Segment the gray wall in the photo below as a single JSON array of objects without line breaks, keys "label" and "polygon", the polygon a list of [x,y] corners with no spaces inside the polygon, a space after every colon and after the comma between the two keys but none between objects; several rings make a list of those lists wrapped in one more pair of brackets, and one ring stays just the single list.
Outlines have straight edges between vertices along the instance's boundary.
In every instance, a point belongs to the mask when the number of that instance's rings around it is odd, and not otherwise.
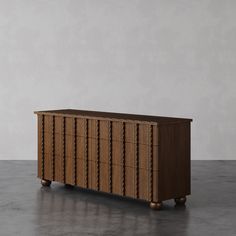
[{"label": "gray wall", "polygon": [[34,110],[62,108],[75,108],[171,116],[190,117],[194,119],[192,126],[192,159],[235,159],[236,147],[236,108],[236,0],[185,0],[175,1],[165,0],[161,1],[107,0],[0,0],[0,144],[0,159],[36,159],[36,118],[33,114]]}]

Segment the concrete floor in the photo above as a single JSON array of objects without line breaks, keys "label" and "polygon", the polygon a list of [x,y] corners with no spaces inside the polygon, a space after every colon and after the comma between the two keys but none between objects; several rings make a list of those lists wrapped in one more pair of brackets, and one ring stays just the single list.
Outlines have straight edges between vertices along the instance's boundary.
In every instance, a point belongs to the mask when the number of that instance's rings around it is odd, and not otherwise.
[{"label": "concrete floor", "polygon": [[57,183],[53,183],[51,188],[42,188],[39,181],[36,177],[36,161],[0,161],[0,236],[18,235],[22,236],[73,235],[172,235],[179,235],[183,236],[192,235],[202,236],[209,235],[219,236],[236,235],[236,161],[192,161],[192,194],[188,199],[186,208],[175,208],[173,201],[166,201],[162,211],[153,211],[145,204],[136,201],[126,200],[75,188],[69,188]]}]

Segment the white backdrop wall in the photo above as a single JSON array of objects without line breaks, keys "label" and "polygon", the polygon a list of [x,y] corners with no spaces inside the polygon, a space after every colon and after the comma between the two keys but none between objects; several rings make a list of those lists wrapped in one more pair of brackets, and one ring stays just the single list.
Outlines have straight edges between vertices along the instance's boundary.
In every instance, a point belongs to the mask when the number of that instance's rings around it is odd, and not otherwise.
[{"label": "white backdrop wall", "polygon": [[0,0],[0,159],[36,159],[36,118],[32,111],[37,110],[64,108],[72,108],[185,117],[193,118],[192,129],[192,159],[235,159],[236,145],[236,0],[187,0],[175,1],[165,0],[161,1],[127,0]]}]

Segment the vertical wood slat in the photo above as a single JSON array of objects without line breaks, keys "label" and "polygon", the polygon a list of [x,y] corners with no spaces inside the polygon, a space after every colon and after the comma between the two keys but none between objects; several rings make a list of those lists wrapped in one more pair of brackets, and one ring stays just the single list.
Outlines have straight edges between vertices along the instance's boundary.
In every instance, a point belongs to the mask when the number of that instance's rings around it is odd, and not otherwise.
[{"label": "vertical wood slat", "polygon": [[44,148],[44,144],[45,146],[44,141],[44,130],[45,122],[44,124],[45,120],[45,116],[43,115],[42,114],[41,125],[41,156],[42,160],[41,167],[41,175],[43,180],[44,178],[44,167],[45,155],[44,150],[45,152]]},{"label": "vertical wood slat", "polygon": [[126,182],[125,177],[125,157],[126,153],[125,146],[125,122],[122,122],[122,194],[124,197],[126,193],[125,186]]},{"label": "vertical wood slat", "polygon": [[149,130],[149,198],[152,203],[153,200],[153,125],[150,125]]},{"label": "vertical wood slat", "polygon": [[51,169],[52,179],[54,182],[55,178],[55,116],[52,116],[52,140],[51,145],[52,145],[51,149],[52,155],[52,161],[51,166],[52,164]]},{"label": "vertical wood slat", "polygon": [[84,165],[84,179],[85,187],[88,188],[88,176],[89,178],[88,169],[88,119],[84,119],[84,124],[85,130],[84,128],[85,133],[84,136],[85,142],[84,157],[84,161],[85,159],[84,163],[85,167]]},{"label": "vertical wood slat", "polygon": [[74,185],[77,185],[77,118],[74,118],[74,130],[73,134],[74,138],[73,150],[74,150],[73,156],[74,160],[73,173]]},{"label": "vertical wood slat", "polygon": [[109,121],[109,192],[112,193],[112,121]]},{"label": "vertical wood slat", "polygon": [[63,117],[62,118],[62,182],[65,183],[66,181],[66,177],[65,173],[66,175],[65,171],[66,173],[65,166],[65,155],[66,149],[65,151],[66,147],[65,142],[66,142],[65,137],[65,119],[67,118]]},{"label": "vertical wood slat", "polygon": [[96,188],[99,192],[100,188],[100,122],[98,119],[96,122],[96,130],[97,128],[96,133],[97,144],[97,148],[96,159],[97,157],[96,164]]},{"label": "vertical wood slat", "polygon": [[139,198],[139,125],[137,122],[135,132],[135,137],[136,141],[135,143],[136,147],[135,154],[135,167],[136,171],[135,180],[136,180],[135,183],[135,194],[136,198]]}]

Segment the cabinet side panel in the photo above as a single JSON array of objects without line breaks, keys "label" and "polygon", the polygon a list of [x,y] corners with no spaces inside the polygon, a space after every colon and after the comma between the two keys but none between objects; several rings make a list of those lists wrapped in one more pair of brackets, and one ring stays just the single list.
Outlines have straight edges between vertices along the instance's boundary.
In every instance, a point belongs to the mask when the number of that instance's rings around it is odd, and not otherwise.
[{"label": "cabinet side panel", "polygon": [[38,172],[37,174],[38,178],[42,178],[42,152],[43,142],[42,138],[43,130],[42,121],[43,123],[43,117],[42,115],[38,115],[38,126],[37,124],[38,128],[38,151],[37,149],[38,155]]},{"label": "cabinet side panel", "polygon": [[190,123],[179,123],[181,124],[164,125],[159,128],[160,135],[159,158],[159,167],[158,190],[158,198],[160,201],[183,196],[190,194]]}]

